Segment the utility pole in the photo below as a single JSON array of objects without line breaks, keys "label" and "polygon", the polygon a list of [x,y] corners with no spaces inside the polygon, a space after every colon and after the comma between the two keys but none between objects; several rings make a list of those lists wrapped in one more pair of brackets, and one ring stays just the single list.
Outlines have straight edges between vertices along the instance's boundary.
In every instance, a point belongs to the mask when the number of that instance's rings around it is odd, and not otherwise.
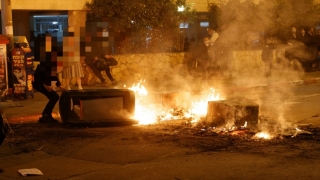
[{"label": "utility pole", "polygon": [[13,49],[13,28],[12,17],[11,0],[1,0],[1,11],[2,29],[2,34],[6,36],[8,38],[9,42],[9,44],[7,44],[6,55],[7,55],[6,68],[7,68],[6,73],[6,87],[8,90],[8,87],[12,87],[12,80],[11,75],[10,75],[10,79],[8,76],[9,74],[12,74],[12,70],[11,57],[12,54],[11,53]]},{"label": "utility pole", "polygon": [[[1,0],[1,11],[2,29],[2,33],[8,38],[9,42],[8,46],[7,47],[7,54],[10,55],[11,55],[11,51],[13,50],[13,28],[12,17],[11,0]],[[9,58],[11,57],[9,56],[8,56]]]}]

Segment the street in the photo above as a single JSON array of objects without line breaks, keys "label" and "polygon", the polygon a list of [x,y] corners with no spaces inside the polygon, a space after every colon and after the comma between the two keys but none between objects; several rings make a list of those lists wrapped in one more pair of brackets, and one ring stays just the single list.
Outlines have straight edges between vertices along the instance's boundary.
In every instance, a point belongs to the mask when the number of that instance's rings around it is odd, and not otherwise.
[{"label": "street", "polygon": [[[274,134],[274,138],[269,140],[261,139],[254,139],[252,131],[242,131],[223,133],[217,133],[197,127],[193,127],[182,123],[162,123],[153,125],[95,128],[84,128],[68,126],[61,123],[54,125],[36,123],[36,120],[29,122],[10,124],[15,134],[10,134],[0,148],[0,167],[3,171],[0,175],[0,179],[67,179],[71,180],[98,179],[209,179],[320,179],[320,173],[317,168],[320,164],[320,128],[318,103],[320,99],[320,84],[312,84],[308,85],[292,85],[289,91],[284,87],[271,88],[267,86],[252,88],[233,94],[234,96],[246,94],[246,97],[258,97],[262,100],[260,116],[269,117],[274,120],[280,119],[280,114],[286,122],[293,123],[314,124],[306,129],[314,134],[302,134],[295,137],[282,134]],[[44,176],[32,176],[23,178],[16,172],[20,169],[27,169],[30,168],[38,168]],[[13,117],[13,111],[22,111],[25,102],[21,101],[19,107],[10,107],[4,108],[8,118]],[[34,102],[39,102],[40,94],[36,94]],[[275,96],[270,96],[272,92]]]}]

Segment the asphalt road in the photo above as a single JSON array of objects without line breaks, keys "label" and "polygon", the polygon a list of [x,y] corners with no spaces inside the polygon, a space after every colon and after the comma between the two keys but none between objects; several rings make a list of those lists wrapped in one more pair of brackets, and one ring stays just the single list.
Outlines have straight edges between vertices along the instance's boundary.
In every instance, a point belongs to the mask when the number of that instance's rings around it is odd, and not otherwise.
[{"label": "asphalt road", "polygon": [[252,97],[256,99],[260,106],[260,116],[270,117],[276,120],[283,120],[290,123],[311,123],[317,126],[320,126],[320,119],[316,117],[320,114],[320,84],[311,84],[309,85],[281,86],[275,87],[264,87],[257,90],[253,90],[246,95],[248,98]]},{"label": "asphalt road", "polygon": [[[280,86],[271,87],[267,86],[248,88],[231,92],[229,97],[238,96],[253,99],[260,104],[260,115],[277,121],[293,123],[311,123],[315,125],[305,129],[313,135],[303,134],[294,137],[281,134],[274,134],[274,138],[267,140],[254,138],[255,132],[248,130],[242,131],[218,133],[202,127],[193,127],[180,123],[170,123],[142,126],[115,127],[103,128],[79,128],[68,126],[63,124],[51,125],[38,124],[35,117],[29,121],[22,119],[11,126],[15,134],[10,134],[0,148],[0,169],[4,172],[0,173],[0,180],[25,179],[61,179],[65,180],[118,179],[171,179],[175,180],[182,179],[188,180],[209,179],[302,179],[320,179],[320,173],[318,169],[320,165],[320,125],[318,116],[319,112],[319,84]],[[5,111],[8,118],[16,118],[15,114],[30,115],[42,110],[38,109],[46,102],[40,94],[36,94],[34,99],[20,102],[19,106],[6,106]],[[44,174],[41,176],[33,176],[23,177],[16,171],[30,168],[37,168]],[[25,113],[23,109],[28,105],[30,110]]]}]

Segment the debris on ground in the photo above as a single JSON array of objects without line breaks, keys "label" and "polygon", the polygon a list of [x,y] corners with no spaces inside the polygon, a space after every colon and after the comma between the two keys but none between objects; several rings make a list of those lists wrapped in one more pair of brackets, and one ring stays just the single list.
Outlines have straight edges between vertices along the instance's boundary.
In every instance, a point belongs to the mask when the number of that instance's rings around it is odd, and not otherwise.
[{"label": "debris on ground", "polygon": [[36,168],[31,168],[29,169],[22,169],[18,170],[18,173],[22,175],[23,176],[39,176],[44,174],[38,169]]}]

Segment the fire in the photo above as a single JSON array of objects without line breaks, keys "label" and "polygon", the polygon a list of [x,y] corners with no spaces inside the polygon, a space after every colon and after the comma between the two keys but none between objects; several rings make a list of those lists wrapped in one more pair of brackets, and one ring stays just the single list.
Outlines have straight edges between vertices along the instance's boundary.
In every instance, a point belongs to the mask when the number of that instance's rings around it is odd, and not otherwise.
[{"label": "fire", "polygon": [[141,96],[146,96],[148,95],[148,91],[146,89],[142,84],[144,81],[142,80],[140,80],[140,82],[136,84],[133,84],[133,86],[129,88],[127,88],[135,92],[135,93],[139,93],[137,94]]},{"label": "fire", "polygon": [[270,139],[273,137],[268,133],[264,132],[260,132],[256,134],[255,133],[254,138],[263,139]]},{"label": "fire", "polygon": [[139,120],[139,125],[142,125],[153,124],[157,122],[157,112],[150,107],[146,106],[143,105],[138,103],[136,103],[135,116],[134,118],[137,120]]},{"label": "fire", "polygon": [[197,102],[192,102],[191,111],[191,113],[195,116],[192,122],[193,123],[195,123],[199,121],[200,117],[206,116],[207,112],[208,101],[216,101],[221,100],[220,96],[221,95],[215,92],[217,91],[213,88],[210,88],[209,90],[209,94],[204,98]]},{"label": "fire", "polygon": [[150,105],[146,105],[143,100],[147,99],[148,92],[144,86],[143,85],[144,81],[142,80],[140,80],[140,82],[136,84],[133,84],[132,87],[128,88],[129,89],[135,92],[136,96],[136,101],[135,114],[134,119],[139,120],[139,125],[153,124],[156,122],[157,118],[157,112],[154,110],[157,108],[155,108]]},{"label": "fire", "polygon": [[[148,101],[148,93],[147,89],[143,85],[144,81],[140,80],[140,82],[135,84],[131,87],[127,88],[135,92],[136,96],[136,107],[134,119],[138,120],[140,125],[152,124],[156,123],[158,119],[161,121],[165,120],[186,119],[192,119],[192,123],[198,122],[201,117],[206,116],[207,110],[208,101],[213,101],[220,100],[220,94],[217,94],[214,88],[210,88],[207,97],[203,98],[196,102],[192,102],[190,110],[178,109],[174,109],[167,112],[160,112],[161,107],[157,107]],[[185,97],[188,98],[190,97]]]}]

